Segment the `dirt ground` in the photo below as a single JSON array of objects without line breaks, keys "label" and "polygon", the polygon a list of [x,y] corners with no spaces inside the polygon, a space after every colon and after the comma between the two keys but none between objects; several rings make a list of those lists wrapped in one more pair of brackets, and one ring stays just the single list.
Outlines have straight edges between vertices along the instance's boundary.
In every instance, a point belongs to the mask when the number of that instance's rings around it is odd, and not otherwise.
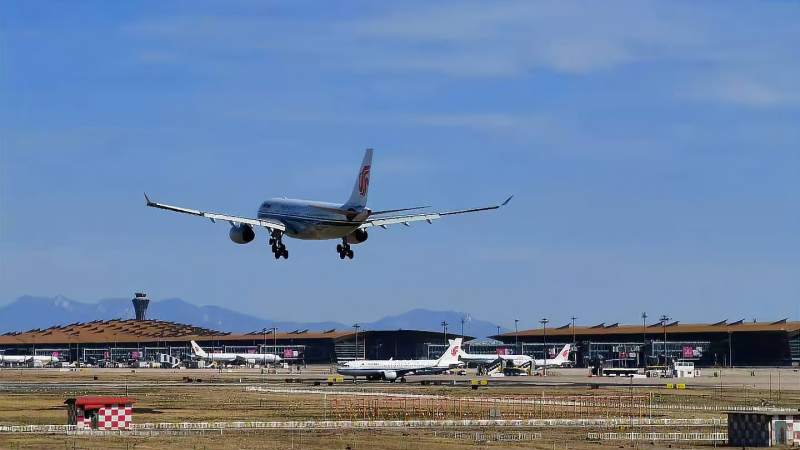
[{"label": "dirt ground", "polygon": [[[777,373],[767,371],[723,374],[723,384],[716,377],[688,383],[686,389],[667,389],[666,380],[652,380],[646,385],[618,379],[606,385],[588,383],[584,374],[561,373],[547,378],[524,377],[489,381],[489,385],[472,391],[469,381],[473,377],[409,377],[409,383],[344,383],[326,386],[327,367],[316,367],[297,374],[262,375],[258,370],[215,371],[99,369],[76,371],[40,370],[0,370],[0,425],[66,424],[65,398],[81,395],[128,395],[135,398],[134,423],[244,421],[403,419],[629,417],[724,418],[723,412],[657,408],[643,409],[641,405],[771,405],[800,408],[800,374],[789,369],[781,372],[781,388],[777,390]],[[159,449],[251,448],[256,449],[446,449],[479,448],[592,449],[629,448],[699,448],[690,444],[635,442],[588,442],[587,431],[725,431],[717,429],[658,429],[600,430],[578,429],[507,429],[401,430],[293,431],[280,430],[212,432],[150,436],[84,436],[0,434],[0,449],[64,448]],[[542,399],[584,399],[589,406],[581,408],[549,406],[510,406],[504,403],[492,404],[500,399]],[[422,394],[439,396],[432,400],[410,400],[406,403],[374,397],[335,394],[354,393]],[[319,391],[323,393],[294,393],[278,392],[290,388]],[[443,383],[437,386],[424,386],[417,382],[424,379]],[[300,378],[302,383],[286,383],[286,378]],[[252,391],[247,388],[268,388],[271,392]],[[322,380],[320,387],[313,383]]]}]

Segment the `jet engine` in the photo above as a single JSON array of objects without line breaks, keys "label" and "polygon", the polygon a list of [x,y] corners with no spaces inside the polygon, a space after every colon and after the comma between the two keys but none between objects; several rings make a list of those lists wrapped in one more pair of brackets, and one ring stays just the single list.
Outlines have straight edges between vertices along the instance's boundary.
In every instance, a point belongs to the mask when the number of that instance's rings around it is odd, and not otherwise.
[{"label": "jet engine", "polygon": [[350,244],[358,244],[363,242],[368,239],[368,234],[366,230],[358,228],[346,237],[346,242]]},{"label": "jet engine", "polygon": [[229,236],[232,241],[238,244],[245,244],[250,242],[255,239],[255,234],[253,228],[248,224],[233,225],[229,232]]},{"label": "jet engine", "polygon": [[383,374],[383,378],[388,381],[394,381],[398,378],[397,372],[393,371],[384,371]]}]

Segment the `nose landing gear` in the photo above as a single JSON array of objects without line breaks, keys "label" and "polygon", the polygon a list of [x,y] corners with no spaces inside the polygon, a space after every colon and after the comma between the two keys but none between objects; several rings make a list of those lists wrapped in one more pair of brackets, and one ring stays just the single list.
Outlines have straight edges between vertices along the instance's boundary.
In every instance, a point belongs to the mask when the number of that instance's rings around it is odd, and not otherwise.
[{"label": "nose landing gear", "polygon": [[278,231],[274,231],[272,235],[269,240],[269,245],[271,245],[272,251],[276,260],[282,257],[287,260],[289,255],[287,248],[282,241],[282,234]]},{"label": "nose landing gear", "polygon": [[346,258],[353,259],[354,254],[350,246],[343,237],[342,244],[337,244],[337,251],[341,260]]}]

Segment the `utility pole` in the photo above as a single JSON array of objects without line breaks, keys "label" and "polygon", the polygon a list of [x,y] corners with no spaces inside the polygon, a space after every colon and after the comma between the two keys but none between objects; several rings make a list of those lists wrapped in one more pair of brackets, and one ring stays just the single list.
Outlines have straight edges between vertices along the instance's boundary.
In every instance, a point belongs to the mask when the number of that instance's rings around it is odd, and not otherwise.
[{"label": "utility pole", "polygon": [[355,330],[355,359],[358,360],[358,331],[361,326],[357,323],[356,323],[352,326]]},{"label": "utility pole", "polygon": [[574,316],[571,317],[572,323],[572,332],[573,336],[572,343],[572,349],[575,359],[573,362],[573,366],[577,368],[577,350],[576,339],[575,320],[578,318]]},{"label": "utility pole", "polygon": [[661,318],[663,331],[664,333],[664,339],[663,346],[665,366],[666,366],[667,362],[667,332],[666,325],[668,320],[670,320],[667,315],[662,315]]},{"label": "utility pole", "polygon": [[729,353],[728,357],[729,367],[733,367],[732,360],[733,360],[732,353],[732,332],[730,331],[729,330],[728,335]]},{"label": "utility pole", "polygon": [[276,337],[277,330],[278,328],[273,326],[271,328],[273,336],[273,351],[277,356],[277,335]]},{"label": "utility pole", "polygon": [[544,358],[543,363],[544,371],[543,373],[545,377],[547,374],[547,361],[549,353],[547,348],[546,335],[546,324],[550,321],[546,318],[542,318],[539,322],[543,325],[543,331],[544,353]]},{"label": "utility pole", "polygon": [[647,366],[646,355],[645,356],[646,336],[646,320],[648,316],[647,316],[646,312],[642,312],[641,317],[643,322],[643,326],[642,330],[643,334],[643,338],[641,350],[640,354],[642,355],[642,366],[645,367]]}]

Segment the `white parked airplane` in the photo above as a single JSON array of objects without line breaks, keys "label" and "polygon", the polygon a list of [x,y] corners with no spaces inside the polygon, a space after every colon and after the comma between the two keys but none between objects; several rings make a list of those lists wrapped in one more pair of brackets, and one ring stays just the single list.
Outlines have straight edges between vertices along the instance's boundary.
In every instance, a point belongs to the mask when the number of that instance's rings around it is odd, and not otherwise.
[{"label": "white parked airplane", "polygon": [[250,353],[206,353],[196,342],[191,340],[192,353],[196,358],[211,362],[232,363],[244,364],[269,363],[275,363],[281,361],[280,357],[274,354]]},{"label": "white parked airplane", "polygon": [[462,350],[459,355],[459,358],[466,363],[475,363],[481,365],[489,364],[498,360],[502,360],[509,363],[514,366],[521,366],[530,363],[537,367],[559,367],[570,364],[569,355],[571,348],[571,344],[566,344],[555,358],[539,359],[534,359],[526,355],[507,355],[485,354],[468,354]]},{"label": "white parked airplane", "polygon": [[507,204],[513,196],[498,205],[451,211],[408,214],[397,215],[397,213],[423,209],[428,207],[418,207],[373,211],[366,207],[373,150],[367,148],[355,184],[349,199],[344,204],[282,198],[273,198],[262,203],[255,218],[248,218],[191,209],[154,202],[145,194],[146,204],[151,207],[208,218],[213,222],[220,220],[228,222],[231,226],[229,236],[232,241],[239,244],[249,243],[255,239],[254,227],[263,227],[270,233],[269,244],[272,248],[275,259],[288,258],[288,251],[283,241],[283,236],[306,240],[317,240],[340,239],[341,243],[336,246],[341,259],[354,257],[350,244],[360,244],[368,239],[367,228],[378,226],[385,229],[388,225],[399,224],[409,226],[409,222],[424,221],[429,223],[446,216],[496,209]]},{"label": "white parked airplane", "polygon": [[25,364],[33,363],[34,364],[43,364],[41,365],[58,363],[60,360],[58,357],[50,355],[51,356],[39,355],[6,355],[0,354],[0,363]]},{"label": "white parked airplane", "polygon": [[440,358],[433,360],[429,359],[419,360],[361,360],[349,361],[338,366],[336,371],[342,375],[357,377],[364,376],[370,380],[382,380],[393,381],[408,374],[420,372],[442,372],[459,365],[458,356],[462,339],[449,340],[450,345]]}]

